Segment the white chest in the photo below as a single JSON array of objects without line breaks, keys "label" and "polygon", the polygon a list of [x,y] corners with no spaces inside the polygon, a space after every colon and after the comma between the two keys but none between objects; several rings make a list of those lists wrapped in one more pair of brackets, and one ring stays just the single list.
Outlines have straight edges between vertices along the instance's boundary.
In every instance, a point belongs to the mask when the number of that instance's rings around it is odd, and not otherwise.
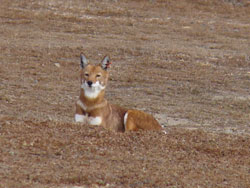
[{"label": "white chest", "polygon": [[76,122],[80,122],[85,124],[94,125],[101,125],[102,121],[102,117],[98,116],[94,117],[90,116],[87,114],[85,115],[75,114],[75,120]]}]

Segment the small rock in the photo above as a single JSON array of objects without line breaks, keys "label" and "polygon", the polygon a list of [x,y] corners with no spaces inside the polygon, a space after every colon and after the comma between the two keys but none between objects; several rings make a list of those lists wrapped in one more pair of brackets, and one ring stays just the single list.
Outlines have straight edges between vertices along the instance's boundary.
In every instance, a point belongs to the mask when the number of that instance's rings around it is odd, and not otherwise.
[{"label": "small rock", "polygon": [[60,68],[61,64],[60,66],[60,63],[55,63],[54,65],[59,68]]}]

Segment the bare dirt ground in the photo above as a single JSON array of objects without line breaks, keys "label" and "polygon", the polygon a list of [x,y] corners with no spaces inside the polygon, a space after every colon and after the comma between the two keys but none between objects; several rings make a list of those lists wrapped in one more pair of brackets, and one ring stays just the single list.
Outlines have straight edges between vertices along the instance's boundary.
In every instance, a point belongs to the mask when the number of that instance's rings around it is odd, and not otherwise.
[{"label": "bare dirt ground", "polygon": [[[115,0],[92,1],[78,0],[73,1],[47,0],[42,1],[22,0],[1,0],[0,7],[0,187],[167,187],[221,187],[246,188],[250,187],[250,24],[250,2],[246,0],[215,0],[137,1]],[[154,115],[166,129],[167,134],[160,132],[113,133],[98,127],[93,127],[76,124],[73,120],[75,108],[74,104],[79,94],[79,56],[82,51],[92,62],[99,62],[105,54],[109,54],[112,60],[111,76],[106,96],[109,101],[126,107],[141,109]]]}]

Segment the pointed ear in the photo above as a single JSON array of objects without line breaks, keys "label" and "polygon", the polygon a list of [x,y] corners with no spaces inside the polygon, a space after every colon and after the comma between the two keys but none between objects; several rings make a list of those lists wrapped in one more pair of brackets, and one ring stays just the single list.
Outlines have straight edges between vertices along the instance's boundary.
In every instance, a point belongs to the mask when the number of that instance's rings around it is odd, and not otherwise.
[{"label": "pointed ear", "polygon": [[81,53],[80,58],[81,62],[80,60],[81,63],[80,64],[82,69],[83,69],[88,65],[88,61],[84,55],[82,54]]},{"label": "pointed ear", "polygon": [[105,70],[106,70],[110,67],[111,63],[109,57],[110,56],[105,56],[102,61],[101,63],[101,67]]}]

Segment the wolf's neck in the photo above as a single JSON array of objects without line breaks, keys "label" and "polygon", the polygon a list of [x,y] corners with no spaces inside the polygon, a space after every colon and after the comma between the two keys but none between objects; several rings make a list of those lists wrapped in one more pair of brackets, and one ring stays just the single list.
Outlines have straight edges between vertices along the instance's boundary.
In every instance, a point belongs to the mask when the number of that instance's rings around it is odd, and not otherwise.
[{"label": "wolf's neck", "polygon": [[103,91],[101,91],[97,97],[93,98],[91,96],[91,98],[87,95],[86,95],[84,90],[82,89],[81,88],[80,99],[86,106],[90,106],[98,104],[103,102],[104,100],[105,102],[105,92]]}]

